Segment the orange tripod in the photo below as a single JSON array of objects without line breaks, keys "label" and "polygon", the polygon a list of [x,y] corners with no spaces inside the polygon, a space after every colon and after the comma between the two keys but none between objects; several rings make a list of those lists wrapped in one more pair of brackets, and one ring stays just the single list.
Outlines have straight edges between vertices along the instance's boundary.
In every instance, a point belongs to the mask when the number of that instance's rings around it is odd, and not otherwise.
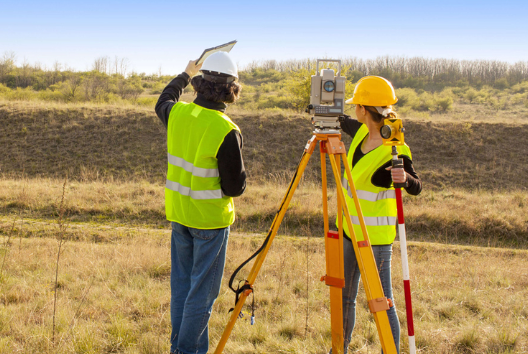
[{"label": "orange tripod", "polygon": [[[347,159],[345,147],[338,130],[315,130],[312,137],[308,142],[296,172],[283,199],[281,206],[275,217],[264,245],[256,259],[238,299],[231,317],[215,350],[215,354],[222,353],[226,343],[245,302],[246,298],[251,294],[253,285],[271,245],[310,158],[318,143],[320,144],[321,162],[324,225],[326,268],[326,275],[321,278],[330,288],[330,297],[332,348],[333,354],[342,354],[344,348],[342,298],[342,289],[345,285],[343,255],[343,214],[348,227],[362,278],[370,310],[373,314],[384,353],[389,354],[397,353],[388,318],[386,312],[392,304],[384,295],[375,260],[369,240],[363,216]],[[326,154],[329,158],[337,187],[338,232],[329,230],[327,195]],[[364,239],[358,242],[353,228],[349,210],[346,203],[340,176],[341,172],[341,158],[350,185]]]}]

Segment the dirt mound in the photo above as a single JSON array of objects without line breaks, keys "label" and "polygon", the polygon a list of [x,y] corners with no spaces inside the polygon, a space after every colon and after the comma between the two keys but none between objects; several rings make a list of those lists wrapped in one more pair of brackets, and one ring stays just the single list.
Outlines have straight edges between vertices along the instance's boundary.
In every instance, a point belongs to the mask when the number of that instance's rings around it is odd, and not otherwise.
[{"label": "dirt mound", "polygon": [[[76,105],[48,106],[41,104],[19,102],[0,105],[0,121],[2,125],[0,165],[0,172],[6,176],[21,176],[62,177],[66,175],[73,179],[90,180],[101,178],[132,180],[142,179],[164,182],[166,166],[165,129],[152,110],[137,108],[85,106]],[[405,120],[406,140],[411,147],[416,168],[423,179],[425,188],[439,189],[453,187],[510,190],[527,189],[525,178],[528,173],[528,157],[525,143],[528,132],[528,124],[459,123]],[[265,115],[257,113],[248,114],[234,113],[231,118],[241,127],[244,138],[244,158],[250,180],[275,179],[289,179],[296,167],[307,140],[311,137],[312,127],[307,116],[279,114]],[[315,153],[306,171],[304,178],[318,180],[320,174],[319,155]],[[344,137],[345,144],[349,145],[350,138]]]}]

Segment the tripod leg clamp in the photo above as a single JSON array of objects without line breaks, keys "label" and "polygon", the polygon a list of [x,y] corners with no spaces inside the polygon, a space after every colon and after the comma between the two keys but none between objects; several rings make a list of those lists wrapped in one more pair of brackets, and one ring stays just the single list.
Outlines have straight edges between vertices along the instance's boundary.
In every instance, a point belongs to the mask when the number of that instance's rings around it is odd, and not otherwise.
[{"label": "tripod leg clamp", "polygon": [[345,286],[345,280],[343,279],[333,277],[326,275],[322,277],[321,276],[321,281],[325,281],[325,283],[326,285],[335,287],[340,288],[344,288]]},{"label": "tripod leg clamp", "polygon": [[368,305],[371,312],[374,313],[382,311],[386,311],[391,307],[393,306],[392,300],[385,297],[374,299],[373,299],[368,302]]},{"label": "tripod leg clamp", "polygon": [[369,241],[367,240],[363,240],[365,241],[358,241],[357,243],[359,248],[360,247],[369,247],[370,245]]}]

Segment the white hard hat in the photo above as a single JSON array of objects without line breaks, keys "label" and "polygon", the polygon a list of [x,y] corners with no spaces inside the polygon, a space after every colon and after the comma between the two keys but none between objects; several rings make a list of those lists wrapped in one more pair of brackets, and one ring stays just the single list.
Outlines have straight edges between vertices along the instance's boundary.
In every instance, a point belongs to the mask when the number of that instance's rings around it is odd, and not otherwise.
[{"label": "white hard hat", "polygon": [[203,71],[215,72],[229,75],[238,78],[238,73],[237,66],[234,62],[226,52],[219,51],[208,56],[205,60],[200,70]]}]

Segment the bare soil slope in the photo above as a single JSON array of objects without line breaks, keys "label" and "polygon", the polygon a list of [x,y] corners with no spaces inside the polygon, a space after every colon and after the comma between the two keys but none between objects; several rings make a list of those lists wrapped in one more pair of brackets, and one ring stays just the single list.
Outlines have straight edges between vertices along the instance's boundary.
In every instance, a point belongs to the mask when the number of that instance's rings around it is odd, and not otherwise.
[{"label": "bare soil slope", "polygon": [[[70,178],[84,180],[103,178],[126,180],[145,180],[163,182],[166,168],[165,129],[152,110],[136,108],[65,105],[47,106],[41,103],[11,102],[0,104],[0,145],[2,149],[0,156],[0,172],[5,176],[19,176],[62,177],[68,174]],[[422,121],[408,119],[404,123],[407,130],[406,139],[412,150],[416,167],[423,179],[425,188],[438,189],[454,187],[472,189],[526,190],[527,185],[525,177],[528,173],[528,150],[525,144],[528,133],[528,124],[520,123],[497,124],[480,122]],[[307,115],[246,113],[237,111],[231,115],[244,134],[244,157],[249,176],[252,180],[289,179],[295,169],[307,140],[311,137],[312,128]],[[319,154],[315,154],[306,171],[306,179],[318,180],[320,175]],[[348,146],[350,139],[346,135],[343,139]]]}]

